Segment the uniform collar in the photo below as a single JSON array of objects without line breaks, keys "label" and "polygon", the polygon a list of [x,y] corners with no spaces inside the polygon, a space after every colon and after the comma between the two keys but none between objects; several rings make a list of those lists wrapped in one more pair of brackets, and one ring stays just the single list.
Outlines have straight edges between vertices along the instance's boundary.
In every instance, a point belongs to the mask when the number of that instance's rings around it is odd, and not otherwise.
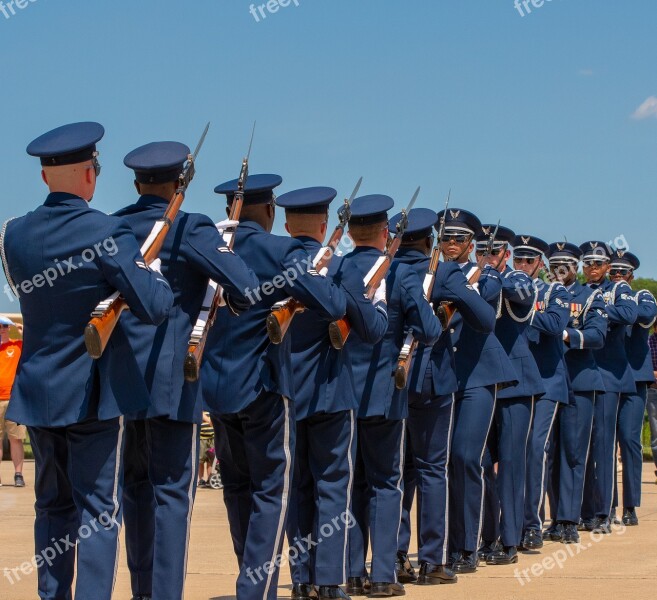
[{"label": "uniform collar", "polygon": [[307,248],[309,247],[318,249],[322,247],[322,244],[312,237],[308,236],[300,236],[293,238],[299,241]]},{"label": "uniform collar", "polygon": [[88,202],[78,196],[69,193],[61,192],[55,192],[48,195],[43,205],[48,206],[65,205],[72,206],[81,206],[88,207]]},{"label": "uniform collar", "polygon": [[382,256],[383,252],[374,247],[368,246],[356,246],[352,252],[352,254],[372,254],[378,256]]},{"label": "uniform collar", "polygon": [[141,207],[157,205],[161,205],[165,206],[169,204],[169,200],[155,195],[147,195],[149,194],[140,196],[140,197],[136,204]]},{"label": "uniform collar", "polygon": [[425,253],[419,250],[412,248],[399,248],[394,258],[415,258],[426,259],[429,257]]},{"label": "uniform collar", "polygon": [[267,233],[267,232],[261,225],[254,221],[248,220],[241,221],[237,229],[249,229],[260,232]]}]

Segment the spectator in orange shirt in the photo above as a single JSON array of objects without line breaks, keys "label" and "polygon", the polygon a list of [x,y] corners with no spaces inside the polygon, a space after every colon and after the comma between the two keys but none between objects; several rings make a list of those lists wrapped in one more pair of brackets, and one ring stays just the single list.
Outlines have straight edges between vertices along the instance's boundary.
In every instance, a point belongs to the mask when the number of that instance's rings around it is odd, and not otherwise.
[{"label": "spectator in orange shirt", "polygon": [[[12,460],[15,468],[14,483],[15,487],[24,487],[25,483],[22,473],[24,458],[23,443],[26,437],[26,427],[4,419],[7,409],[16,372],[22,349],[22,341],[9,339],[9,328],[16,323],[5,317],[0,315],[0,465],[3,456],[2,442],[6,430],[9,440]],[[0,487],[2,484],[0,479]]]}]

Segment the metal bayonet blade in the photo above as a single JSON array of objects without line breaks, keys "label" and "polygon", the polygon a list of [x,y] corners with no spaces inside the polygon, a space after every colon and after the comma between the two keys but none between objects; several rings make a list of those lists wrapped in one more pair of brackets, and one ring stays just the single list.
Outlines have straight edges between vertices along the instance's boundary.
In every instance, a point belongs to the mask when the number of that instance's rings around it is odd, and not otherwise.
[{"label": "metal bayonet blade", "polygon": [[415,192],[409,204],[405,210],[404,209],[404,213],[408,216],[409,213],[412,209],[419,195],[421,189],[422,188],[418,187]]},{"label": "metal bayonet blade", "polygon": [[210,126],[210,122],[208,122],[197,145],[192,157],[194,161],[197,157],[199,152],[204,142],[208,132]]},{"label": "metal bayonet blade", "polygon": [[362,175],[358,181],[350,197],[347,201],[347,205],[349,205],[350,206],[356,196],[357,195],[362,183],[363,179]]},{"label": "metal bayonet blade", "polygon": [[246,159],[248,161],[250,157],[253,142],[256,126],[256,121],[254,120],[251,137],[247,154]]}]

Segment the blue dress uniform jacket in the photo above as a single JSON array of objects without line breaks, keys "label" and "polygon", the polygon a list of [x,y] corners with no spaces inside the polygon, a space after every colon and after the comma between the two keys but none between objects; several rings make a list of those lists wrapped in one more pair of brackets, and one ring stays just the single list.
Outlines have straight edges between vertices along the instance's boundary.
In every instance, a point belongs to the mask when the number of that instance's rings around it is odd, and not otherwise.
[{"label": "blue dress uniform jacket", "polygon": [[626,349],[626,338],[627,326],[635,325],[638,315],[638,307],[630,286],[625,282],[613,283],[606,279],[598,288],[602,291],[606,306],[605,311],[608,316],[608,331],[605,344],[601,349],[595,351],[595,359],[601,371],[607,392],[619,392],[632,393],[636,391],[634,379],[628,360]]},{"label": "blue dress uniform jacket", "polygon": [[[123,314],[120,324],[127,335],[150,391],[150,408],[136,417],[143,418],[162,416],[179,421],[199,423],[201,419],[200,383],[184,381],[183,365],[191,332],[199,313],[209,278],[220,284],[229,295],[231,305],[242,310],[251,307],[245,291],[257,288],[258,281],[240,258],[228,249],[212,221],[206,215],[186,213],[180,210],[167,236],[159,256],[162,261],[162,273],[170,283],[174,294],[174,305],[168,320],[155,329],[144,324],[131,314]],[[146,239],[157,219],[161,218],[169,201],[156,196],[142,196],[137,203],[117,211],[114,216],[125,218],[140,242]]]},{"label": "blue dress uniform jacket", "polygon": [[603,380],[594,357],[593,351],[603,347],[607,333],[607,318],[604,301],[601,294],[576,281],[569,288],[571,313],[566,331],[569,337],[565,357],[573,392],[605,391]]},{"label": "blue dress uniform jacket", "polygon": [[[291,326],[290,332],[295,388],[295,405],[297,421],[321,412],[330,413],[357,409],[358,405],[348,350],[337,351],[330,344],[327,324],[312,311],[308,310],[296,316]],[[346,314],[355,333],[371,344],[378,342],[386,332],[388,321],[384,309],[379,310],[364,296],[365,290],[362,271],[347,266],[341,258],[335,257],[330,264],[329,277],[344,292],[346,299]],[[321,244],[312,238],[298,237],[313,258],[321,248]]]},{"label": "blue dress uniform jacket", "polygon": [[519,378],[518,384],[499,390],[497,394],[497,399],[537,396],[544,393],[545,389],[538,366],[529,346],[527,335],[527,331],[534,306],[537,291],[531,279],[523,272],[507,268],[500,274],[503,288],[502,296],[503,300],[500,317],[495,328],[495,334],[509,357]]},{"label": "blue dress uniform jacket", "polygon": [[[495,325],[495,311],[469,284],[458,264],[454,262],[441,262],[438,268],[431,298],[432,305],[436,308],[441,301],[452,301],[469,326],[478,331],[485,333],[493,332]],[[399,393],[407,394],[409,390],[417,394],[422,392],[426,370],[431,365],[434,393],[438,396],[450,394],[456,391],[458,387],[455,369],[453,345],[449,331],[444,331],[438,341],[433,346],[419,344],[416,354],[413,360],[407,388]],[[419,250],[400,248],[395,257],[395,261],[411,266],[420,278],[424,278],[429,267],[430,258]]]},{"label": "blue dress uniform jacket", "polygon": [[[430,345],[437,340],[441,332],[440,324],[423,295],[422,283],[412,267],[394,261],[386,277],[388,325],[384,338],[373,347],[357,335],[353,335],[348,339],[347,346],[352,362],[356,391],[359,402],[359,418],[383,416],[391,420],[405,419],[408,414],[408,405],[405,397],[398,394],[393,395],[394,385],[393,376],[407,327],[411,328],[415,337],[419,342]],[[369,247],[358,247],[351,254],[353,262],[367,273],[381,254],[379,250]]]},{"label": "blue dress uniform jacket", "polygon": [[96,417],[100,420],[107,420],[144,408],[147,395],[137,363],[124,335],[118,330],[112,337],[102,358],[95,363],[86,351],[82,334],[96,305],[118,289],[135,315],[146,323],[159,324],[167,317],[173,298],[171,290],[165,279],[146,268],[137,242],[127,223],[92,209],[84,199],[65,193],[51,193],[44,204],[26,215],[8,222],[6,229],[4,248],[11,278],[19,288],[22,315],[27,324],[22,354],[13,389],[8,418],[26,425],[45,427],[63,427]]},{"label": "blue dress uniform jacket", "polygon": [[565,363],[563,341],[563,332],[566,328],[570,315],[570,295],[564,286],[559,283],[547,284],[541,280],[537,280],[538,293],[537,300],[537,307],[530,321],[530,327],[528,331],[528,337],[530,341],[530,348],[534,356],[544,382],[545,392],[544,398],[561,403],[568,403],[570,399],[570,392],[567,369]]},{"label": "blue dress uniform jacket", "polygon": [[649,349],[648,340],[650,333],[650,329],[657,317],[657,305],[654,297],[648,290],[639,290],[634,296],[638,309],[638,316],[634,326],[628,327],[626,341],[626,349],[628,360],[636,382],[655,383],[652,361]]},{"label": "blue dress uniform jacket", "polygon": [[294,399],[294,386],[290,353],[290,336],[286,336],[280,345],[270,344],[266,329],[266,319],[273,304],[292,296],[314,311],[317,317],[329,322],[342,318],[346,310],[346,301],[343,293],[314,271],[311,258],[300,241],[270,234],[255,222],[245,221],[240,223],[236,233],[234,249],[253,270],[261,284],[256,290],[247,290],[247,297],[255,303],[249,311],[237,317],[225,307],[219,310],[217,321],[208,336],[202,369],[202,384],[204,400],[212,414],[234,414],[248,406],[264,391]]},{"label": "blue dress uniform jacket", "polygon": [[[484,333],[477,331],[466,323],[464,327],[464,317],[458,312],[452,320],[452,342],[457,353],[456,358],[456,371],[459,391],[502,383],[518,383],[518,376],[502,345],[494,333]],[[481,297],[485,300],[499,313],[502,289],[502,283],[499,273],[487,265],[483,270],[478,282],[478,287]],[[478,266],[474,263],[470,262],[460,266],[467,278],[471,271]]]}]

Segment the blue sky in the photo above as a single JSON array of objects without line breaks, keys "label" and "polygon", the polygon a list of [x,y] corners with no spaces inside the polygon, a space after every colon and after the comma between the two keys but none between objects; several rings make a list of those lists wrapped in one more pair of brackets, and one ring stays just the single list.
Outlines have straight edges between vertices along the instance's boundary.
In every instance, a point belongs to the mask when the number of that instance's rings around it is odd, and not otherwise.
[{"label": "blue sky", "polygon": [[[100,146],[103,169],[93,206],[108,213],[135,200],[131,174],[122,164],[123,156],[134,147],[153,140],[174,139],[193,145],[207,120],[213,124],[184,208],[222,218],[222,199],[211,192],[215,184],[237,176],[254,118],[258,123],[250,172],[278,172],[285,178],[279,192],[312,185],[330,185],[346,196],[359,176],[364,175],[363,193],[388,193],[401,209],[419,184],[423,190],[417,205],[440,209],[450,187],[453,206],[473,210],[485,221],[498,221],[522,233],[577,242],[624,236],[643,262],[640,275],[657,277],[653,239],[657,178],[657,99],[657,74],[655,70],[657,5],[653,0],[624,3],[607,0],[552,0],[522,17],[511,0],[297,0],[256,22],[247,0],[112,0],[18,0],[26,6],[0,16],[0,79],[4,97],[0,110],[0,163],[4,172],[0,219],[23,214],[44,201],[46,190],[39,178],[39,162],[24,153],[28,141],[49,129],[71,121],[98,120],[108,131]],[[0,310],[17,310],[12,304],[0,294]],[[281,214],[274,231],[283,232]]]}]

